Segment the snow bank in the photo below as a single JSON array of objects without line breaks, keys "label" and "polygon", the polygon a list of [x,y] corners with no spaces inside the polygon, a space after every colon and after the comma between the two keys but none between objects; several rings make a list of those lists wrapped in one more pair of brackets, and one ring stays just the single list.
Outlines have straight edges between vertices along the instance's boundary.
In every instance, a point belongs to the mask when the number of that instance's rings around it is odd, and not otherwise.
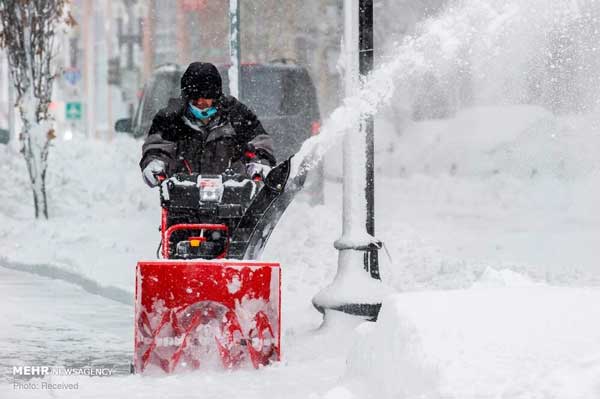
[{"label": "snow bank", "polygon": [[[536,279],[562,284],[597,284],[600,279],[600,270],[597,266],[600,223],[600,214],[596,210],[600,197],[600,189],[597,183],[600,176],[600,137],[597,133],[598,119],[595,115],[557,117],[539,106],[513,106],[479,107],[464,109],[453,118],[396,125],[385,119],[378,119],[376,127],[376,197],[377,237],[386,243],[393,259],[390,263],[385,254],[381,255],[384,278],[398,289],[433,288],[466,288],[489,266],[507,268],[530,275]],[[329,177],[339,177],[341,161],[333,151],[327,160]]]},{"label": "snow bank", "polygon": [[538,178],[542,176],[569,179],[583,178],[600,171],[600,159],[596,156],[600,150],[600,137],[597,133],[597,122],[593,115],[578,117],[558,117],[538,106],[507,106],[503,107],[478,107],[465,109],[451,119],[413,123],[396,140],[393,155],[382,159],[380,167],[390,175],[422,173],[436,175],[444,174],[471,177],[487,177],[500,174],[522,179]]},{"label": "snow bank", "polygon": [[[502,176],[535,182],[545,178],[554,178],[569,181],[599,176],[600,170],[600,137],[597,132],[600,121],[595,114],[580,116],[558,117],[541,107],[524,105],[476,107],[463,109],[452,118],[417,122],[405,121],[401,124],[388,118],[378,118],[376,126],[376,164],[378,175],[393,177],[423,174],[433,176],[451,176],[473,178],[484,178]],[[341,150],[333,149],[327,156],[327,171],[330,176],[341,177]]]},{"label": "snow bank", "polygon": [[429,362],[420,336],[420,332],[412,320],[395,314],[394,297],[385,300],[376,324],[364,325],[357,329],[358,340],[347,361],[347,380],[356,384],[357,380],[364,380],[364,387],[354,386],[355,390],[361,392],[357,397],[378,397],[389,398],[436,397],[439,386],[439,376],[435,366]]},{"label": "snow bank", "polygon": [[[600,396],[600,309],[596,304],[600,302],[600,290],[520,285],[527,278],[521,277],[515,286],[448,291],[397,294],[385,300],[377,324],[359,327],[355,346],[349,357],[347,373],[343,385],[352,387],[362,393],[356,397],[407,398],[456,398],[464,399],[504,397],[517,398],[565,398],[594,399]],[[483,279],[489,282],[491,270]]]},{"label": "snow bank", "polygon": [[10,176],[10,183],[3,186],[3,202],[0,212],[2,219],[0,226],[0,258],[4,264],[18,268],[35,268],[49,275],[67,271],[61,276],[68,280],[78,279],[102,286],[118,287],[131,292],[134,266],[139,258],[153,256],[159,237],[157,228],[160,220],[160,211],[158,193],[147,188],[142,181],[137,163],[141,154],[141,143],[125,136],[117,136],[112,142],[78,138],[68,141],[57,141],[50,152],[47,182],[50,220],[33,220],[32,202],[24,163],[20,155],[3,146],[0,150],[0,171],[3,176]]},{"label": "snow bank", "polygon": [[506,269],[497,270],[488,266],[481,275],[478,280],[473,283],[472,288],[487,288],[510,287],[533,287],[542,285],[543,283],[535,282],[528,276]]}]

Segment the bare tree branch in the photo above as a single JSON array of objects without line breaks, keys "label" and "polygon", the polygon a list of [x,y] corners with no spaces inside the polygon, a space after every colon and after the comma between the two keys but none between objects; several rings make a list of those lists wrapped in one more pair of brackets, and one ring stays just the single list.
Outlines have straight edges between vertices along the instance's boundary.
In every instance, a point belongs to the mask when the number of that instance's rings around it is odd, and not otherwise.
[{"label": "bare tree branch", "polygon": [[1,0],[0,5],[0,48],[6,48],[11,75],[16,92],[16,105],[19,109],[23,127],[20,136],[22,150],[27,166],[33,193],[36,218],[43,214],[47,219],[48,215],[45,186],[45,181],[50,143],[54,136],[50,129],[49,105],[51,101],[52,87],[55,76],[53,69],[56,48],[55,43],[56,32],[61,23],[72,24],[72,17],[65,12],[67,0]]}]

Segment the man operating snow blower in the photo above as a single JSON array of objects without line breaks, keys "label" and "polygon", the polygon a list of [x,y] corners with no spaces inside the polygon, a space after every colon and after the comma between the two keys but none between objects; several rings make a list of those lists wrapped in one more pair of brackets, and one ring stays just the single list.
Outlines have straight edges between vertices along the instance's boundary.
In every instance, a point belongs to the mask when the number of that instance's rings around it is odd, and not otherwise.
[{"label": "man operating snow blower", "polygon": [[226,368],[236,368],[248,363],[256,367],[280,360],[280,272],[278,263],[259,261],[260,254],[275,224],[293,197],[292,187],[302,187],[297,182],[288,185],[290,159],[273,168],[275,164],[271,139],[253,112],[235,98],[223,95],[221,77],[216,67],[208,63],[191,63],[181,79],[181,98],[170,100],[168,106],[157,113],[143,147],[143,154],[140,164],[145,182],[151,187],[159,186],[162,210],[160,233],[159,260],[138,262],[136,275],[135,346],[133,370],[141,373],[154,368],[169,373],[185,369],[198,369],[216,363]]},{"label": "man operating snow blower", "polygon": [[159,185],[159,176],[171,176],[176,173],[221,174],[228,168],[237,173],[246,173],[252,178],[263,179],[275,164],[272,141],[253,112],[234,97],[224,95],[222,89],[222,79],[217,68],[211,63],[194,62],[190,64],[181,79],[181,98],[170,99],[167,107],[159,111],[155,117],[144,144],[142,158],[140,164],[145,182],[151,187]]}]

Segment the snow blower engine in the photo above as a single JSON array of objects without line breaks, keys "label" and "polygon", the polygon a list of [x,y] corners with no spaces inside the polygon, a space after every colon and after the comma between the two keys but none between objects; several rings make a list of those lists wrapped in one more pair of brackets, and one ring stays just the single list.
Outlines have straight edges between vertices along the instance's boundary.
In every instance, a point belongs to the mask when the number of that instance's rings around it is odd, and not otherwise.
[{"label": "snow blower engine", "polygon": [[138,262],[136,273],[135,306],[135,340],[133,373],[170,373],[179,371],[208,368],[220,368],[259,367],[280,359],[280,293],[281,277],[279,263],[257,261],[273,228],[303,182],[295,182],[286,187],[290,168],[289,160],[275,167],[264,181],[256,181],[228,170],[221,175],[178,174],[162,180],[160,187],[162,214],[160,233],[159,260]]}]

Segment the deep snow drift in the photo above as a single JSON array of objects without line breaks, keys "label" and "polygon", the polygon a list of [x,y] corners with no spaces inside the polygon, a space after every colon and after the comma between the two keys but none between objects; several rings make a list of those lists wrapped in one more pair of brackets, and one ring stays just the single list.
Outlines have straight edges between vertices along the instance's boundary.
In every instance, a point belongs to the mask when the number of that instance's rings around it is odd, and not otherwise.
[{"label": "deep snow drift", "polygon": [[[385,300],[378,323],[361,326],[354,349],[349,357],[345,388],[356,393],[345,398],[375,397],[398,398],[426,397],[431,398],[468,398],[491,397],[522,398],[592,398],[600,396],[600,323],[589,321],[600,319],[600,308],[596,305],[600,299],[600,290],[551,287],[529,283],[519,275],[489,271],[483,278],[478,287],[467,290],[424,292],[396,295]],[[355,383],[362,380],[364,385]]]}]

